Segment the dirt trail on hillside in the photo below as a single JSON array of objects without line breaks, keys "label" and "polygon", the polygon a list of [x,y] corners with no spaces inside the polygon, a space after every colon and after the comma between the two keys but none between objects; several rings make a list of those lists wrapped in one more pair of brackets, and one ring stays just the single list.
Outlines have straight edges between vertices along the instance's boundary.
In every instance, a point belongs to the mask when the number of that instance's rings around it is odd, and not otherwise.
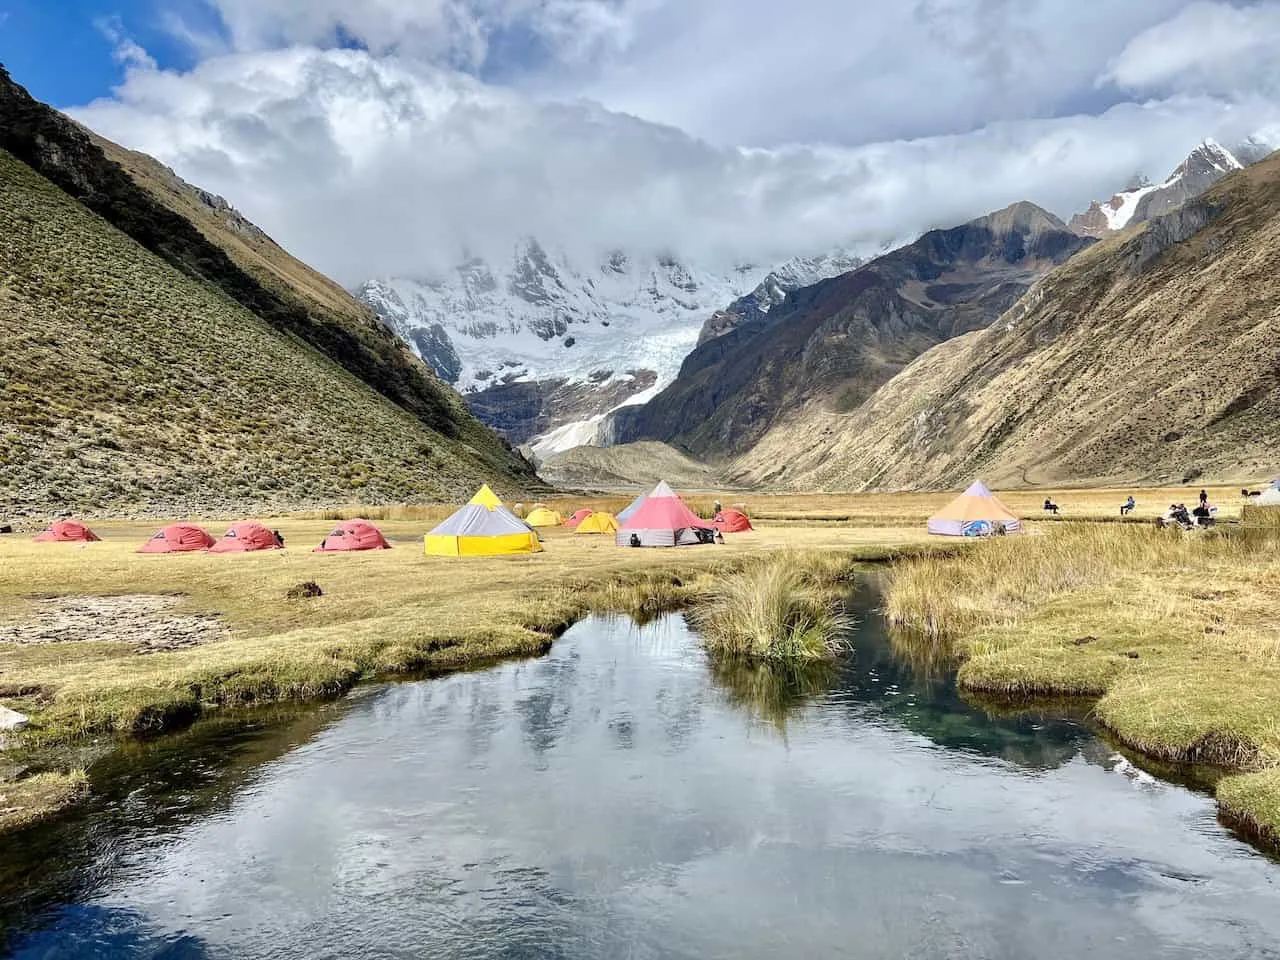
[{"label": "dirt trail on hillside", "polygon": [[33,601],[36,613],[30,620],[0,623],[0,643],[35,644],[88,642],[116,642],[134,644],[140,654],[187,648],[225,638],[230,632],[217,616],[182,614],[173,612],[185,598],[178,596],[149,595],[126,595],[105,597],[83,596],[63,597]]}]

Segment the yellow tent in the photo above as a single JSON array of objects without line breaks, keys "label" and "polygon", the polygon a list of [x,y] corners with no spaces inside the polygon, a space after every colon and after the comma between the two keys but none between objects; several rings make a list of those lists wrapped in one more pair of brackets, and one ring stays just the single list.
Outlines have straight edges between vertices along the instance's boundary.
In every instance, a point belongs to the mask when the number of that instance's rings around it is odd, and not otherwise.
[{"label": "yellow tent", "polygon": [[428,556],[492,556],[534,553],[542,550],[536,532],[506,509],[486,484],[470,502],[425,536],[425,551]]},{"label": "yellow tent", "polygon": [[575,534],[613,534],[618,531],[619,525],[615,517],[607,512],[594,512],[580,522],[575,530]]},{"label": "yellow tent", "polygon": [[557,513],[544,507],[538,507],[530,512],[524,520],[529,526],[534,528],[560,526],[563,522],[563,518]]},{"label": "yellow tent", "polygon": [[484,484],[469,502],[472,505],[478,505],[490,510],[503,506],[502,502],[487,484]]}]

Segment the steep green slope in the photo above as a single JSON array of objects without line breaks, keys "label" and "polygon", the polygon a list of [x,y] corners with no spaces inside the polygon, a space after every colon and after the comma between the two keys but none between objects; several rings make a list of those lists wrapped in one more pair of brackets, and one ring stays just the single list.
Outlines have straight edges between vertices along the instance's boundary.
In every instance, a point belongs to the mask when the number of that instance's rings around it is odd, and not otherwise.
[{"label": "steep green slope", "polygon": [[440,434],[291,333],[280,331],[209,284],[177,271],[6,152],[0,151],[0,406],[0,512],[7,517],[58,512],[205,513],[338,502],[456,499],[484,479],[518,490],[518,477],[495,470],[495,459],[458,436]]},{"label": "steep green slope", "polygon": [[738,481],[833,489],[956,487],[979,475],[997,485],[1146,482],[1244,478],[1280,472],[1280,156],[1234,174],[1183,207],[1078,255],[1046,278],[993,326],[934,348],[902,372],[853,413],[838,415],[813,405],[795,410],[734,466]]},{"label": "steep green slope", "polygon": [[0,149],[5,149],[184,275],[206,282],[278,330],[297,336],[440,434],[469,444],[496,474],[517,483],[535,483],[531,466],[470,415],[458,395],[441,383],[376,316],[327,279],[290,257],[256,228],[206,194],[182,182],[153,160],[97,138],[63,115],[34,99],[0,67]]},{"label": "steep green slope", "polygon": [[851,272],[793,292],[771,311],[699,346],[684,362],[677,380],[644,407],[626,408],[615,415],[614,434],[619,442],[653,438],[671,442],[705,459],[718,460],[745,452],[777,422],[798,406],[813,403],[829,410],[851,410],[922,352],[956,335],[987,326],[1018,299],[1036,279],[1092,242],[1069,232],[1061,221],[1030,203],[1021,203],[953,229],[934,231]]}]

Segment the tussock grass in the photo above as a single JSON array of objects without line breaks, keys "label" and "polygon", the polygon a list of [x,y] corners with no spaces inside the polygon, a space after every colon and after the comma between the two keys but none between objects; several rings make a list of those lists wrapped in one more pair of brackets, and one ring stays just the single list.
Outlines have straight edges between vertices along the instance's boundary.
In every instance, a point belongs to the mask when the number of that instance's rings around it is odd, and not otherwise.
[{"label": "tussock grass", "polygon": [[709,649],[718,654],[764,660],[814,660],[831,657],[840,646],[839,635],[850,623],[837,609],[828,586],[840,564],[829,562],[810,567],[800,555],[788,553],[751,563],[738,572],[715,579],[704,602],[694,611],[694,617]]},{"label": "tussock grass", "polygon": [[[886,614],[921,645],[949,645],[962,662],[958,681],[968,690],[1007,696],[1082,695],[1098,697],[1095,716],[1127,746],[1159,760],[1214,764],[1238,771],[1266,770],[1280,764],[1280,576],[1280,528],[1250,523],[1191,534],[1140,527],[1063,524],[1047,534],[980,543],[952,558],[921,558],[904,564],[893,578]],[[1275,829],[1279,795],[1251,811],[1259,825]],[[1280,778],[1262,778],[1249,797],[1280,783]]]},{"label": "tussock grass", "polygon": [[[923,533],[898,530],[785,529],[736,536],[727,545],[671,550],[629,550],[615,547],[611,539],[579,537],[562,530],[546,531],[545,552],[535,556],[458,560],[424,557],[420,539],[429,521],[387,521],[381,524],[395,549],[355,555],[316,555],[309,551],[333,526],[328,519],[266,518],[285,535],[289,550],[239,556],[140,556],[134,552],[151,532],[151,524],[109,523],[95,525],[104,542],[86,545],[35,544],[26,539],[0,538],[0,621],[25,621],[37,613],[29,598],[50,596],[164,594],[183,598],[174,613],[217,615],[229,630],[226,638],[192,648],[141,655],[130,641],[0,645],[0,699],[33,719],[21,742],[28,747],[48,747],[95,735],[142,736],[170,729],[224,708],[335,695],[368,676],[455,670],[543,652],[560,632],[591,611],[616,611],[643,619],[709,597],[716,579],[782,550],[804,555],[813,576],[838,576],[855,562],[929,548]],[[305,580],[319,584],[324,594],[301,604],[283,599],[289,587]]]}]

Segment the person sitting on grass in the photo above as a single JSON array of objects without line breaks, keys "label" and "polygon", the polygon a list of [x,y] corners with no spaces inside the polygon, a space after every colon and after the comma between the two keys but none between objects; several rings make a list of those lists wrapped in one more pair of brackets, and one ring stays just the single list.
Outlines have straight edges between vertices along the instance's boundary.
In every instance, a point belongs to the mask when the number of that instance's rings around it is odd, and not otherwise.
[{"label": "person sitting on grass", "polygon": [[1059,513],[1059,507],[1048,498],[1046,498],[1043,507],[1044,511],[1050,512],[1056,517]]},{"label": "person sitting on grass", "polygon": [[1120,515],[1124,516],[1132,512],[1136,506],[1136,502],[1133,496],[1130,495],[1120,509]]},{"label": "person sitting on grass", "polygon": [[1185,505],[1179,503],[1172,504],[1164,515],[1157,519],[1157,526],[1163,528],[1175,525],[1184,530],[1192,530],[1195,525]]}]

